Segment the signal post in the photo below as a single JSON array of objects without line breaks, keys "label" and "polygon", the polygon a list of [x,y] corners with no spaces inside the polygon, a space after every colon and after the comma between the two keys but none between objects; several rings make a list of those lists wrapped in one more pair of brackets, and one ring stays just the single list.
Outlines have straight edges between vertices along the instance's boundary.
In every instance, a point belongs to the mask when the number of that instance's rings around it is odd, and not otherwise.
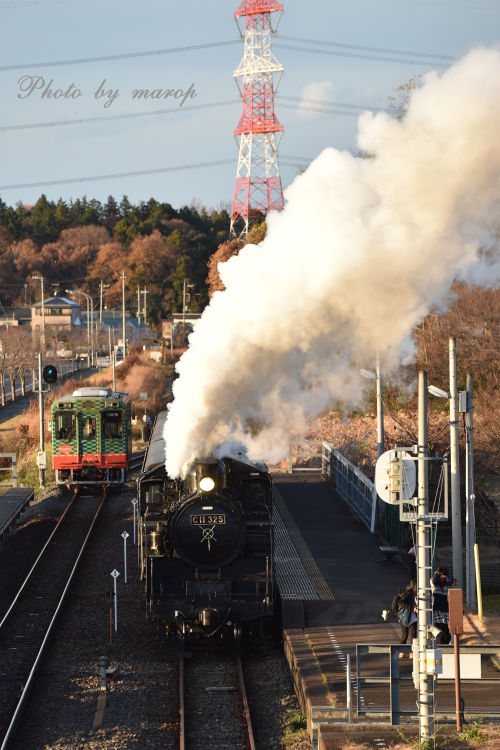
[{"label": "signal post", "polygon": [[[39,469],[39,479],[41,488],[45,488],[46,473],[47,465],[47,460],[44,442],[44,393],[50,391],[50,385],[57,381],[57,370],[56,366],[49,364],[42,368],[42,353],[38,354],[38,383],[39,405],[39,414],[40,436],[39,449],[37,453],[37,465]],[[42,387],[44,382],[47,384],[47,388]]]}]

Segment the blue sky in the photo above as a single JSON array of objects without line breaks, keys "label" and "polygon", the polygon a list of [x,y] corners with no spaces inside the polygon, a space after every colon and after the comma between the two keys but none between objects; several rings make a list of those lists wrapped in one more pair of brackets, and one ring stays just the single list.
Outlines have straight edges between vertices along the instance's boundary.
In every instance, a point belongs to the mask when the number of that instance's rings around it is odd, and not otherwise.
[{"label": "blue sky", "polygon": [[[119,199],[126,193],[133,202],[153,197],[177,207],[196,199],[210,207],[233,198],[237,151],[233,135],[241,110],[233,74],[242,56],[242,46],[236,45],[157,56],[53,67],[34,63],[139,52],[238,39],[233,17],[239,0],[178,2],[143,0],[0,0],[0,23],[3,30],[0,67],[28,63],[22,70],[0,70],[1,127],[142,112],[174,106],[175,102],[133,100],[130,93],[136,88],[186,89],[193,83],[198,96],[189,103],[198,105],[235,100],[231,105],[164,115],[14,131],[0,131],[0,186],[111,174],[230,159],[234,162],[216,167],[136,177],[123,177],[79,184],[0,190],[4,202],[33,203],[43,191],[52,200],[89,196],[104,201],[110,193]],[[361,46],[444,55],[460,56],[476,45],[497,45],[500,16],[500,0],[343,0],[284,0],[285,11],[275,41],[282,35]],[[392,90],[415,74],[432,70],[432,66],[331,56],[275,48],[275,56],[286,67],[279,94],[383,108]],[[356,117],[320,113],[312,114],[285,108],[276,100],[276,113],[286,129],[279,152],[293,157],[314,158],[326,145],[342,149],[355,145]],[[84,94],[76,100],[41,98],[39,90],[26,99],[18,99],[20,77],[41,75],[47,83],[54,78],[52,88],[66,90],[72,82]],[[105,78],[105,88],[120,92],[109,108],[93,96]],[[282,165],[283,186],[293,181],[297,167]]]}]

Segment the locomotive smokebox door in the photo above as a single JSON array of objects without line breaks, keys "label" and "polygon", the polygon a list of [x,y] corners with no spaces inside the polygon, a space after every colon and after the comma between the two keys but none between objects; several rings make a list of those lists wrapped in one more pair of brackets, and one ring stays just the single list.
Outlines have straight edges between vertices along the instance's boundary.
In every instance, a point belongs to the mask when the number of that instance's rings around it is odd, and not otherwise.
[{"label": "locomotive smokebox door", "polygon": [[219,612],[215,609],[204,609],[201,614],[201,620],[203,627],[209,628],[211,629],[216,627],[219,623]]}]

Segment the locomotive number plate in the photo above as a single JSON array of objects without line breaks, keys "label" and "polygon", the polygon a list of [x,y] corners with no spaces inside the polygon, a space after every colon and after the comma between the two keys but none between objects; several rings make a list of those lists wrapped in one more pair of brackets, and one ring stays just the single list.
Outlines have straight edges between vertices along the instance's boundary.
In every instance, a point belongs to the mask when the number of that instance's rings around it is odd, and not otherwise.
[{"label": "locomotive number plate", "polygon": [[225,514],[209,514],[205,515],[191,515],[190,517],[191,525],[220,525],[226,523],[226,518]]}]

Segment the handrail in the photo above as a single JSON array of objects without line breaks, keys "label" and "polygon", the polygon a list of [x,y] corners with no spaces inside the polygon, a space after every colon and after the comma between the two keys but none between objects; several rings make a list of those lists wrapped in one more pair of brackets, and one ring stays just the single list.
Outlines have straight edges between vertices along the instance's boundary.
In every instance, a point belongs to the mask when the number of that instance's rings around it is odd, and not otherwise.
[{"label": "handrail", "polygon": [[323,476],[333,480],[336,490],[341,496],[353,509],[373,534],[375,528],[376,496],[374,483],[366,477],[360,469],[354,465],[328,442],[323,441]]}]

